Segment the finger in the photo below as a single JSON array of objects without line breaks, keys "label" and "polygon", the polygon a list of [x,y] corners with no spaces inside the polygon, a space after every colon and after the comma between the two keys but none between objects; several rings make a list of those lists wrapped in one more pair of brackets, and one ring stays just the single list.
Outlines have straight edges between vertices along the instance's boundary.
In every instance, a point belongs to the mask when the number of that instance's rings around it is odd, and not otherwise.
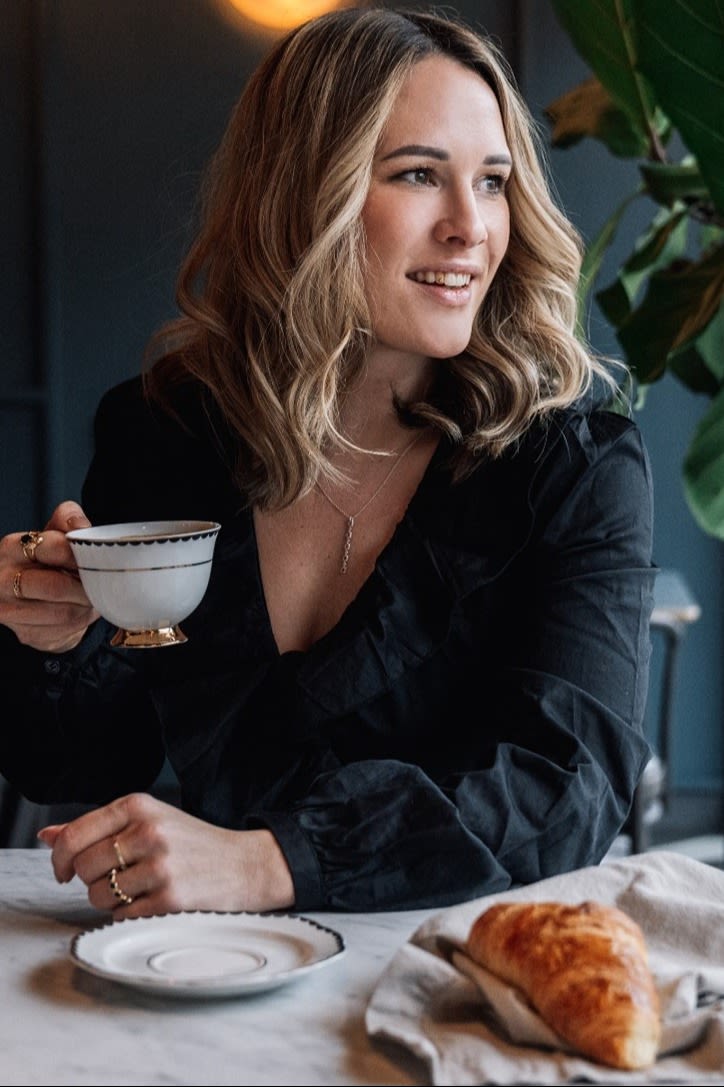
[{"label": "finger", "polygon": [[9,628],[13,630],[19,642],[41,652],[47,653],[60,654],[67,652],[75,648],[82,639],[86,632],[88,623],[75,630],[65,628],[34,626],[20,626],[8,623]]},{"label": "finger", "polygon": [[57,506],[46,525],[46,530],[56,530],[63,533],[79,528],[90,527],[91,523],[80,505],[76,501],[69,500],[61,503]]},{"label": "finger", "polygon": [[144,917],[148,917],[180,912],[178,909],[169,908],[164,895],[140,893],[134,896],[132,904],[117,904],[113,908],[113,921]]},{"label": "finger", "polygon": [[122,871],[114,867],[104,873],[88,887],[88,898],[92,905],[98,909],[110,909],[114,911],[114,916],[118,917],[121,911],[133,906],[136,901],[144,896],[145,890],[142,872],[139,867],[134,865]]},{"label": "finger", "polygon": [[[166,909],[161,898],[157,896],[149,896],[142,892],[129,896],[133,901],[129,903],[118,899],[111,890],[108,876],[88,889],[88,901],[98,910],[111,910],[114,921],[178,912]],[[132,886],[123,878],[122,882],[116,884],[128,895],[127,887]]]},{"label": "finger", "polygon": [[140,794],[132,794],[114,801],[96,810],[83,814],[68,824],[58,836],[54,845],[52,861],[56,879],[60,882],[67,882],[74,876],[78,859],[86,850],[107,838],[114,840],[129,823],[132,808],[138,810],[152,802],[150,797],[144,797]]},{"label": "finger", "polygon": [[65,533],[58,531],[44,530],[41,535],[42,539],[35,547],[32,560],[23,551],[23,538],[25,534],[21,532],[9,534],[0,540],[0,558],[2,565],[15,568],[28,566],[39,567],[61,567],[76,571],[77,565]]},{"label": "finger", "polygon": [[43,539],[36,549],[35,557],[41,564],[64,567],[76,571],[77,565],[73,553],[65,537],[67,532],[77,528],[89,527],[91,523],[81,506],[73,500],[67,500],[58,505],[43,529]]},{"label": "finger", "polygon": [[88,605],[58,604],[23,599],[3,609],[2,622],[13,630],[21,643],[26,644],[29,639],[63,637],[77,633],[83,633],[100,615]]},{"label": "finger", "polygon": [[[106,873],[88,888],[88,899],[95,908],[103,910],[112,910],[114,920],[177,913],[185,908],[180,897],[164,882],[158,883],[152,868],[144,864],[130,866],[124,871],[112,870]],[[131,903],[125,900],[131,898]]]},{"label": "finger", "polygon": [[105,878],[111,869],[116,869],[119,873],[136,866],[135,862],[141,858],[141,854],[135,849],[133,826],[124,828],[122,836],[109,837],[95,843],[76,856],[74,868],[75,874],[90,887],[97,882]]},{"label": "finger", "polygon": [[[35,602],[56,605],[78,605],[84,608],[90,608],[91,604],[77,574],[68,570],[45,567],[37,564],[18,566],[17,570],[8,569],[6,574],[7,588],[6,595],[8,600],[19,600],[27,605]],[[31,621],[28,615],[22,615],[23,620]],[[44,621],[49,622],[55,621],[49,617]],[[25,613],[28,608],[22,608]]]},{"label": "finger", "polygon": [[53,824],[40,829],[37,833],[37,838],[49,847],[53,846],[59,834],[67,824],[63,823],[61,824]]}]

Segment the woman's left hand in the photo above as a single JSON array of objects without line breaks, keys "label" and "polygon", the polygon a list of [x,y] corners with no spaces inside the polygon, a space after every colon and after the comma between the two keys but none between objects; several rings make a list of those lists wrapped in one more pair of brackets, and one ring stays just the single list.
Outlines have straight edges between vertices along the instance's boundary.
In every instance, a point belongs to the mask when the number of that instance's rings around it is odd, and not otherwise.
[{"label": "woman's left hand", "polygon": [[52,849],[52,862],[56,879],[63,884],[77,875],[87,886],[89,902],[99,910],[113,909],[115,918],[120,919],[188,910],[255,911],[290,908],[294,902],[293,882],[283,854],[270,830],[235,831],[214,826],[146,794],[130,794],[65,824],[44,827],[37,836]]}]

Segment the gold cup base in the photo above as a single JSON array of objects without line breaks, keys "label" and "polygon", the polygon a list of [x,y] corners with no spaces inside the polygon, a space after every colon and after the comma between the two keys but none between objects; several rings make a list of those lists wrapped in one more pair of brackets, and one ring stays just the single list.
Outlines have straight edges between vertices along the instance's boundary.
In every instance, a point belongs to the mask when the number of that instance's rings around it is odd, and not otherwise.
[{"label": "gold cup base", "polygon": [[172,627],[144,630],[135,630],[131,631],[119,628],[112,638],[110,643],[113,647],[136,648],[154,648],[182,644],[188,640],[178,625]]}]

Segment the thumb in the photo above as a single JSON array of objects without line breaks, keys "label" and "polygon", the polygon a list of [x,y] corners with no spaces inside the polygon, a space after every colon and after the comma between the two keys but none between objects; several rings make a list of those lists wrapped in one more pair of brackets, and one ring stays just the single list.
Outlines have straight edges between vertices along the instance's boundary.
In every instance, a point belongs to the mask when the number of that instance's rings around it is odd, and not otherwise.
[{"label": "thumb", "polygon": [[72,499],[61,503],[57,506],[45,527],[47,530],[54,529],[62,532],[66,532],[79,528],[90,527],[91,523],[80,505]]}]

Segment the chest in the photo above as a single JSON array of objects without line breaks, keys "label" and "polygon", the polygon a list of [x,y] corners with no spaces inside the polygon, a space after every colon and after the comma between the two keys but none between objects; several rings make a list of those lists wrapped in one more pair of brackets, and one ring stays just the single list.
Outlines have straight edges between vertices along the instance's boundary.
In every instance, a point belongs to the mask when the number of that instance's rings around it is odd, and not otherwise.
[{"label": "chest", "polygon": [[270,512],[254,511],[254,526],[263,591],[270,623],[279,652],[308,649],[336,625],[372,573],[378,558],[392,538],[421,480],[432,454],[431,449],[410,461],[372,502],[366,503],[366,497],[350,500],[348,509],[316,488],[284,510]]},{"label": "chest", "polygon": [[254,522],[263,590],[270,623],[279,652],[305,650],[335,626],[373,571],[377,559],[391,538],[406,506],[387,507],[376,517],[354,519],[350,526],[348,517],[331,507],[320,494],[313,492],[288,509],[271,513],[254,513]]}]

